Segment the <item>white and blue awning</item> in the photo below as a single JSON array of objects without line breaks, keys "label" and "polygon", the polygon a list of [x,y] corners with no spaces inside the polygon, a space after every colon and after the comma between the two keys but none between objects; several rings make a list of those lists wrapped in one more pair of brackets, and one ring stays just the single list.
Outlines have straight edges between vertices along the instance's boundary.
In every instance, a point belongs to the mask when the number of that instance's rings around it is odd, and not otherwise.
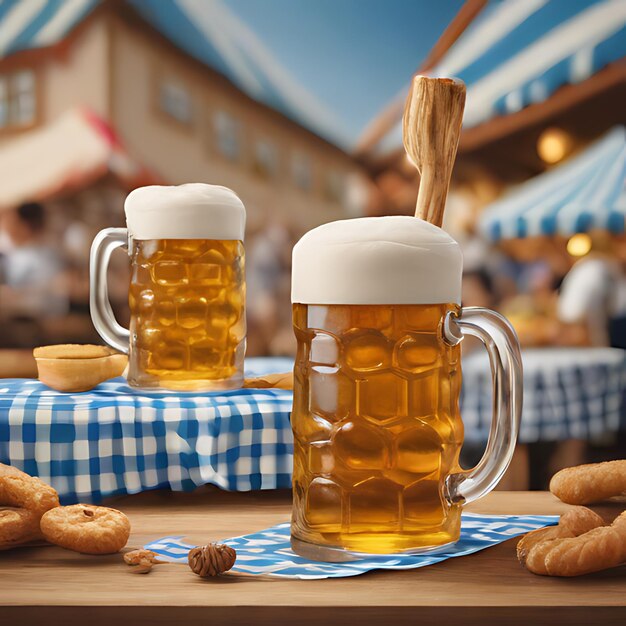
[{"label": "white and blue awning", "polygon": [[479,221],[479,229],[486,238],[495,242],[505,239],[559,235],[566,236],[598,229],[617,234],[626,233],[626,129],[620,126],[613,129],[582,152],[561,165],[522,184],[500,200],[488,206],[483,212]]},{"label": "white and blue awning", "polygon": [[[125,0],[144,20],[185,53],[225,76],[248,96],[274,109],[312,131],[339,145],[347,146],[348,139],[333,112],[300,85],[286,70],[254,32],[245,24],[220,0]],[[98,0],[0,0],[0,58],[23,50],[41,48],[54,45],[64,38],[102,2]]]},{"label": "white and blue awning", "polygon": [[[514,113],[530,105],[543,102],[562,86],[582,82],[612,63],[626,57],[626,0],[491,0],[427,75],[461,78],[467,84],[467,97],[464,121],[464,128],[471,128],[487,122],[494,117]],[[396,150],[402,146],[401,118],[380,140],[373,150],[382,155]],[[406,89],[399,96],[399,100],[404,100]]]},{"label": "white and blue awning", "polygon": [[98,4],[99,0],[0,0],[0,58],[21,50],[46,47],[56,44],[66,36],[73,27],[89,14],[94,7]]}]

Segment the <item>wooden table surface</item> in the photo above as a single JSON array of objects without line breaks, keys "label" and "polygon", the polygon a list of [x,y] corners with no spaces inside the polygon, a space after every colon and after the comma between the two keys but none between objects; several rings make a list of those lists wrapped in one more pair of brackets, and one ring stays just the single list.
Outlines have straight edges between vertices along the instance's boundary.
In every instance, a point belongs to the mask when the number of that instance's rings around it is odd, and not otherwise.
[{"label": "wooden table surface", "polygon": [[[200,579],[184,565],[172,564],[158,565],[149,575],[132,575],[120,555],[97,557],[82,555],[49,546],[0,552],[0,624],[41,623],[47,626],[76,623],[80,619],[90,626],[119,622],[125,624],[295,624],[304,626],[333,623],[354,624],[436,623],[449,625],[478,624],[626,624],[626,567],[574,579],[562,579],[534,576],[520,566],[515,557],[515,539],[475,554],[453,559],[418,570],[375,572],[352,578],[309,581],[256,579],[227,576],[214,580]],[[226,493],[208,488],[189,494],[154,492],[118,499],[112,504],[129,514],[133,529],[128,547],[138,547],[153,539],[174,534],[205,542],[259,530],[288,519],[290,504],[289,492]],[[498,514],[558,514],[569,508],[545,492],[494,492],[467,510]],[[608,504],[595,509],[611,520],[624,506]]]}]

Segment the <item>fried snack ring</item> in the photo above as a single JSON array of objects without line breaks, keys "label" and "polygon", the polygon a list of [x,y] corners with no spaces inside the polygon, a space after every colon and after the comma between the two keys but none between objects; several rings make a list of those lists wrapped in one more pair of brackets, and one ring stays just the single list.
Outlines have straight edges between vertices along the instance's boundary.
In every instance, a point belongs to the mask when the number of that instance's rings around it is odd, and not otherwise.
[{"label": "fried snack ring", "polygon": [[0,478],[0,504],[13,507],[26,509],[38,513],[40,516],[47,511],[60,505],[57,492],[51,487],[36,477],[6,476]]},{"label": "fried snack ring", "polygon": [[583,465],[564,469],[556,473],[550,482],[550,491],[565,503],[580,505],[605,500],[611,497],[626,494],[626,459],[599,463]]},{"label": "fried snack ring", "polygon": [[130,534],[130,523],[127,517],[121,512],[111,508],[81,504],[55,508],[44,514],[40,524],[43,535],[50,542],[67,549],[86,554],[109,554],[119,552],[126,544]]},{"label": "fried snack ring", "polygon": [[558,525],[539,529],[528,533],[517,543],[517,556],[521,564],[525,564],[527,556],[533,547],[549,540],[563,538],[572,538],[604,525],[604,521],[600,516],[590,509],[583,507],[576,507],[564,513],[560,518]]},{"label": "fried snack ring", "polygon": [[29,475],[22,471],[12,466],[0,463],[0,478],[7,476],[14,476],[29,477]]},{"label": "fried snack ring", "polygon": [[7,549],[42,537],[39,526],[40,516],[36,513],[25,509],[10,507],[2,507],[0,510],[0,550]]},{"label": "fried snack ring", "polygon": [[526,567],[534,574],[565,577],[572,577],[590,573],[618,566],[626,561],[626,510],[616,518],[610,526],[602,526],[572,538],[560,538],[548,540],[531,548],[526,558]]},{"label": "fried snack ring", "polygon": [[0,469],[0,505],[31,510],[41,515],[52,508],[59,506],[59,499],[56,490],[36,477],[32,477],[10,466],[2,465]]}]

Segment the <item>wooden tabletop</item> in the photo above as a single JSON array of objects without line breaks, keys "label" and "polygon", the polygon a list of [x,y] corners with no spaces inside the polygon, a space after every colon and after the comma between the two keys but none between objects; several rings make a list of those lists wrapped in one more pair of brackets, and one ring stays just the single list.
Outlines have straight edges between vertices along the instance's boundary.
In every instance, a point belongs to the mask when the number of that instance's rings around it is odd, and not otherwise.
[{"label": "wooden tabletop", "polygon": [[[574,579],[560,579],[535,576],[524,570],[516,561],[514,539],[478,553],[415,570],[375,572],[351,578],[310,581],[253,579],[227,576],[212,580],[201,580],[184,565],[172,564],[158,565],[149,575],[132,575],[120,555],[97,557],[82,555],[49,546],[0,552],[0,624],[43,623],[47,626],[75,624],[80,619],[90,626],[105,624],[201,624],[256,625],[295,624],[300,626],[332,624],[369,624],[432,623],[456,625],[473,624],[622,624],[626,623],[626,567]],[[289,518],[290,500],[289,492],[226,493],[208,488],[189,494],[154,492],[115,500],[114,505],[127,513],[134,527],[128,547],[137,547],[165,535],[185,535],[197,541],[217,540],[266,528]],[[569,508],[545,492],[494,492],[467,510],[498,514],[558,514]],[[595,509],[609,520],[616,516],[624,506],[609,504]]]}]

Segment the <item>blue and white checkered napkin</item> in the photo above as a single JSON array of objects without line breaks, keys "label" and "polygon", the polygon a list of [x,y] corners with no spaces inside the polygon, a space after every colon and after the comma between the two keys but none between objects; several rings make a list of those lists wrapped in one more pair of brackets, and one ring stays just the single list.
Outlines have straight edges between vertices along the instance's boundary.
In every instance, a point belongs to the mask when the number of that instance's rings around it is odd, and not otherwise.
[{"label": "blue and white checkered napkin", "polygon": [[[256,533],[228,539],[223,542],[237,550],[237,560],[231,571],[248,574],[300,579],[317,579],[354,576],[378,569],[404,570],[423,567],[449,559],[474,553],[530,531],[558,523],[558,516],[510,515],[483,515],[464,513],[462,517],[462,531],[458,542],[438,553],[418,556],[406,555],[384,555],[366,558],[345,563],[316,562],[296,555],[290,548],[290,523],[283,523]],[[163,561],[186,563],[189,550],[195,546],[184,542],[180,536],[170,536],[151,542],[143,547],[157,553]]]}]

